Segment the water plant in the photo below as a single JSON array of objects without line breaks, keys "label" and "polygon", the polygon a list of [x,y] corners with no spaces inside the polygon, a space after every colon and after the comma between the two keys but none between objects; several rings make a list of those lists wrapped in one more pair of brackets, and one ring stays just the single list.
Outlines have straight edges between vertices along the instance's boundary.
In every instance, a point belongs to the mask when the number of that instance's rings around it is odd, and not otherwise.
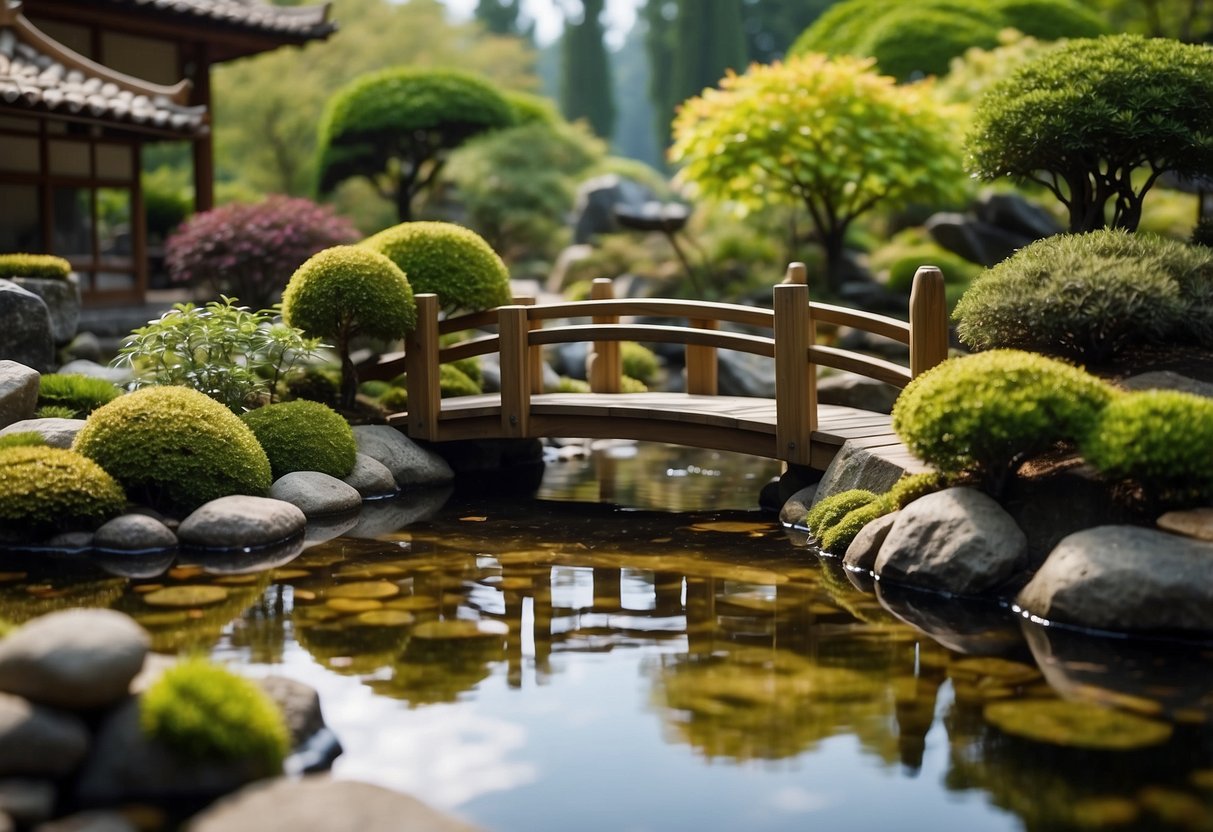
[{"label": "water plant", "polygon": [[324,404],[305,400],[299,400],[263,406],[240,417],[251,429],[268,457],[274,479],[295,471],[317,471],[338,478],[347,476],[354,467],[357,450],[352,430],[344,418]]},{"label": "water plant", "polygon": [[127,502],[122,488],[114,478],[93,461],[73,451],[30,444],[22,445],[6,443],[0,450],[0,528],[23,535],[36,534],[56,530],[90,529],[121,512]]}]

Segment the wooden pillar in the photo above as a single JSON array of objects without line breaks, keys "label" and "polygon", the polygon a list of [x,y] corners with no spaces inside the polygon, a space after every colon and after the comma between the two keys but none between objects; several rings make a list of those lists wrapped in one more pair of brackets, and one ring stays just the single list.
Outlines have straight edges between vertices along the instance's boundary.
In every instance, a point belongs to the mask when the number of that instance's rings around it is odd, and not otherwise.
[{"label": "wooden pillar", "polygon": [[[707,395],[716,395],[718,391],[718,375],[717,352],[715,347],[689,344],[686,348],[686,389],[688,394]],[[705,319],[693,319],[689,321],[690,327],[715,331],[718,327],[718,321]]]},{"label": "wooden pillar", "polygon": [[[809,349],[815,338],[808,287],[803,281],[804,264],[792,264],[788,270],[788,280],[774,287],[774,326],[777,424],[776,428],[777,456],[785,462],[810,465],[811,435],[817,428],[816,369],[809,359]],[[798,276],[802,282],[793,281]]]},{"label": "wooden pillar", "polygon": [[[544,394],[543,361],[542,347],[531,345],[528,349],[528,369],[530,376],[530,390],[532,394]],[[514,305],[531,306],[536,305],[536,298],[531,296],[514,296],[513,301]],[[534,331],[542,328],[542,322],[539,318],[529,319],[528,331]]]},{"label": "wooden pillar", "polygon": [[522,438],[528,436],[531,385],[530,381],[529,344],[529,324],[526,306],[519,305],[503,306],[498,309],[499,321],[501,381],[501,427],[505,437]]},{"label": "wooden pillar", "polygon": [[[213,127],[210,123],[205,134],[193,140],[194,186],[194,207],[196,212],[208,211],[214,207],[214,158]],[[194,71],[191,77],[193,84],[193,104],[205,106],[209,121],[214,118],[211,97],[210,63],[207,45],[198,42],[195,49]]]},{"label": "wooden pillar", "polygon": [[408,385],[408,430],[410,437],[431,440],[437,440],[441,396],[438,357],[439,344],[438,333],[438,298],[436,294],[426,293],[416,295],[417,319],[416,329],[406,337],[405,361]]},{"label": "wooden pillar", "polygon": [[[622,368],[619,341],[594,341],[587,362],[587,374],[592,393],[616,393],[620,391]],[[609,300],[614,298],[613,285],[612,280],[605,278],[597,278],[592,283],[591,300]],[[617,315],[595,315],[591,321],[596,325],[607,325],[620,323]]]},{"label": "wooden pillar", "polygon": [[948,355],[948,317],[944,278],[940,269],[933,266],[921,266],[914,276],[910,300],[910,366],[912,378],[917,376],[947,359]]}]

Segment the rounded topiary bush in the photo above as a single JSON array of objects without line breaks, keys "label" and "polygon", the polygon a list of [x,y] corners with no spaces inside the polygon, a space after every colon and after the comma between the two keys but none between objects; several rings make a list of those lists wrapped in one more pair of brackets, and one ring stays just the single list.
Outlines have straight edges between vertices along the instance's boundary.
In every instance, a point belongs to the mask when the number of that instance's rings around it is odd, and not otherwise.
[{"label": "rounded topiary bush", "polygon": [[347,476],[353,470],[357,449],[352,430],[344,418],[326,405],[317,402],[299,400],[268,405],[248,412],[240,417],[251,429],[268,457],[274,480],[294,471],[316,471],[340,478]]},{"label": "rounded topiary bush", "polygon": [[0,447],[0,527],[11,532],[36,534],[52,530],[89,529],[120,513],[126,504],[125,494],[114,478],[93,461],[77,453],[64,449],[27,444]]},{"label": "rounded topiary bush", "polygon": [[805,518],[805,523],[810,532],[819,539],[835,524],[853,510],[873,502],[880,498],[875,493],[862,489],[850,489],[824,498],[811,508]]},{"label": "rounded topiary bush", "polygon": [[270,465],[265,453],[250,429],[226,407],[201,393],[185,387],[153,386],[124,395],[92,413],[74,441],[74,449],[97,462],[126,488],[131,495],[169,511],[189,511],[212,499],[233,494],[265,496],[270,484]]},{"label": "rounded topiary bush", "polygon": [[1011,350],[996,350],[965,357],[950,359],[911,381],[894,404],[892,425],[896,433],[914,454],[949,477],[970,474],[981,478],[987,490],[998,493],[1006,479],[1024,458],[1046,451],[1060,442],[1072,442],[1084,437],[1115,393],[1107,384],[1075,367],[1040,355]]},{"label": "rounded topiary bush", "polygon": [[283,713],[267,694],[253,682],[202,659],[187,659],[168,669],[143,694],[140,701],[140,726],[147,736],[163,744],[180,757],[192,762],[250,762],[260,776],[280,772],[289,746],[289,736]]},{"label": "rounded topiary bush", "polygon": [[70,275],[71,269],[70,263],[63,258],[51,255],[22,253],[11,253],[9,254],[0,254],[0,278],[23,277],[65,279]]},{"label": "rounded topiary bush", "polygon": [[1165,503],[1186,504],[1208,500],[1213,494],[1213,400],[1179,391],[1150,390],[1124,394],[1105,407],[1079,446],[1084,458],[1106,476],[1137,482],[1152,496]]},{"label": "rounded topiary bush", "polygon": [[442,364],[439,368],[439,377],[441,396],[445,398],[474,395],[478,395],[483,392],[479,384],[454,364]]},{"label": "rounded topiary bush", "polygon": [[387,229],[363,241],[362,245],[386,256],[404,272],[415,293],[436,293],[441,307],[448,312],[486,309],[510,303],[509,273],[501,259],[481,236],[466,228],[445,222],[407,222]]},{"label": "rounded topiary bush", "polygon": [[72,413],[71,418],[85,418],[96,409],[116,399],[122,393],[115,385],[104,379],[77,374],[43,374],[39,380],[38,408],[52,407],[69,409]]},{"label": "rounded topiary bush", "polygon": [[623,374],[642,383],[647,386],[654,382],[659,369],[659,360],[656,354],[648,348],[636,342],[625,341],[620,343],[620,356]]},{"label": "rounded topiary bush", "polygon": [[881,72],[904,81],[931,75],[946,75],[951,60],[971,47],[992,48],[998,43],[998,24],[972,10],[963,15],[953,8],[936,8],[913,4],[898,6],[875,18],[867,32],[856,44],[854,53],[874,57]]}]

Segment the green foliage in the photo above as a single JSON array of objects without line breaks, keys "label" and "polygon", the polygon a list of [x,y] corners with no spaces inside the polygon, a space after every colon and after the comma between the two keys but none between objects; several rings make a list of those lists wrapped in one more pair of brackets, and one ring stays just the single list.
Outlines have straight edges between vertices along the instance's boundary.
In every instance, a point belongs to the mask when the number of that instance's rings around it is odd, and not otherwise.
[{"label": "green foliage", "polygon": [[320,344],[318,339],[307,338],[294,326],[278,321],[272,310],[255,311],[236,305],[236,299],[225,297],[199,308],[191,303],[177,304],[157,320],[135,330],[125,338],[113,365],[132,369],[136,374],[135,389],[152,385],[174,385],[190,387],[209,396],[235,412],[241,412],[261,398],[272,400],[278,383],[297,363],[313,357]]},{"label": "green foliage", "polygon": [[55,407],[68,409],[73,414],[65,418],[83,418],[99,407],[118,397],[122,393],[115,385],[104,379],[77,374],[43,374],[39,380],[39,392],[37,404],[39,408]]},{"label": "green foliage", "polygon": [[519,126],[539,124],[551,127],[565,122],[552,99],[541,95],[513,90],[505,90],[501,93],[513,110],[513,126]]},{"label": "green foliage", "polygon": [[854,54],[874,56],[881,71],[903,82],[930,75],[943,75],[948,71],[951,60],[971,47],[992,48],[998,43],[998,26],[972,6],[965,15],[952,8],[945,9],[916,4],[898,6],[877,18],[855,47]]},{"label": "green foliage", "polygon": [[545,390],[545,392],[554,393],[587,393],[591,392],[590,386],[587,381],[564,376],[560,376],[554,386]]},{"label": "green foliage", "polygon": [[654,383],[659,369],[659,360],[656,354],[651,350],[638,343],[632,342],[620,342],[620,355],[623,374],[647,385]]},{"label": "green foliage", "polygon": [[140,700],[140,725],[144,734],[190,762],[250,762],[262,776],[279,773],[289,746],[289,734],[283,714],[271,698],[256,684],[204,659],[193,658],[183,660],[165,671],[143,694]]},{"label": "green foliage", "polygon": [[14,445],[9,437],[4,437],[6,444],[0,447],[0,527],[8,531],[34,535],[56,530],[90,529],[121,512],[127,502],[122,488],[108,473],[90,459],[65,449],[36,446],[27,440],[25,445]]},{"label": "green foliage", "polygon": [[892,425],[896,433],[915,455],[949,477],[973,475],[981,478],[986,489],[996,494],[1021,461],[1063,442],[1073,442],[1085,435],[1115,392],[1099,379],[1065,363],[1034,354],[1012,350],[994,350],[944,362],[911,381],[894,404]]},{"label": "green foliage", "polygon": [[265,496],[271,481],[270,463],[252,431],[229,410],[203,394],[189,388],[172,386],[150,386],[122,396],[92,413],[74,440],[73,449],[95,461],[134,495],[166,510],[187,512],[212,499],[233,494]]},{"label": "green foliage", "polygon": [[192,209],[192,201],[187,167],[176,167],[161,165],[150,171],[145,171],[141,178],[141,184],[148,238],[156,244],[162,243],[178,225],[188,217]]},{"label": "green foliage", "polygon": [[852,541],[867,524],[895,510],[896,506],[887,497],[881,497],[849,511],[840,519],[825,530],[819,537],[822,550],[830,554],[839,555],[845,554]]},{"label": "green foliage", "polygon": [[620,379],[620,393],[639,393],[648,392],[648,386],[642,381],[627,375],[622,375]]},{"label": "green foliage", "polygon": [[[1213,53],[1202,46],[1120,35],[1066,42],[1024,64],[1004,80],[990,87],[978,104],[966,143],[972,169],[981,179],[992,180],[1007,176],[1018,182],[1038,182],[1056,196],[1069,212],[1071,231],[1089,231],[1110,225],[1132,231],[1139,224],[1143,197],[1161,174],[1171,172],[1183,178],[1198,178],[1213,171],[1213,142],[1208,140],[1207,126],[1213,119]],[[1139,169],[1148,175],[1133,179]]]},{"label": "green foliage", "polygon": [[291,400],[301,399],[319,402],[330,406],[337,404],[339,397],[339,386],[340,376],[339,372],[326,368],[310,366],[304,368],[288,377],[282,385],[284,389],[284,398]]},{"label": "green foliage", "polygon": [[1086,460],[1107,476],[1134,481],[1145,488],[1148,494],[1166,504],[1187,506],[1206,504],[1213,495],[1213,468],[1207,463],[1213,456],[1213,399],[1176,391],[1149,390],[1122,394],[1105,408],[1080,445],[1080,451]]},{"label": "green foliage", "polygon": [[252,431],[268,458],[274,480],[294,471],[316,471],[340,478],[347,476],[353,470],[357,448],[351,428],[345,419],[324,404],[305,400],[299,400],[263,406],[240,417]]},{"label": "green foliage", "polygon": [[1066,38],[1095,38],[1113,31],[1104,18],[1089,7],[1073,0],[998,0],[994,4],[1002,27],[1009,27],[1036,39],[1050,41]]},{"label": "green foliage", "polygon": [[1060,235],[1033,243],[979,277],[961,299],[955,312],[960,339],[973,349],[1018,348],[1071,357],[1087,363],[1100,363],[1133,346],[1186,344],[1213,345],[1213,251],[1155,237],[1107,230],[1079,235]]},{"label": "green foliage", "polygon": [[478,395],[483,392],[478,383],[453,364],[442,364],[439,368],[439,376],[441,396],[445,398],[473,395]]},{"label": "green foliage", "polygon": [[869,260],[870,266],[877,274],[886,274],[885,283],[889,289],[907,294],[911,291],[914,276],[918,268],[924,265],[934,265],[941,269],[949,286],[967,287],[984,269],[929,240],[920,240],[917,235],[903,232],[872,253]]},{"label": "green foliage", "polygon": [[610,80],[609,60],[604,42],[604,31],[601,19],[605,0],[582,0],[579,20],[566,18],[561,44],[561,108],[566,118],[572,121],[584,119],[598,136],[609,139],[613,131],[616,112]]},{"label": "green foliage", "polygon": [[378,402],[380,407],[390,413],[400,412],[407,409],[408,401],[407,391],[404,387],[395,386],[378,398]]},{"label": "green foliage", "polygon": [[48,405],[35,409],[34,418],[42,419],[45,418],[58,418],[73,419],[78,418],[76,410],[73,407]]},{"label": "green foliage", "polygon": [[42,434],[36,431],[21,431],[8,434],[0,435],[0,449],[19,447],[39,447],[46,446],[46,441]]},{"label": "green foliage", "polygon": [[979,99],[990,86],[1006,78],[1022,64],[1046,51],[1051,44],[1028,37],[1017,31],[1004,29],[998,34],[998,46],[991,49],[971,47],[952,60],[948,73],[937,80],[936,93],[942,100],[956,104],[967,104]]},{"label": "green foliage", "polygon": [[358,387],[358,394],[372,398],[377,398],[390,389],[392,385],[389,382],[381,380],[371,380],[360,383]]},{"label": "green foliage", "polygon": [[440,305],[446,312],[482,310],[510,303],[509,274],[503,262],[483,238],[467,228],[444,222],[410,222],[392,227],[363,241],[361,246],[385,256],[404,273],[414,293],[437,293]]},{"label": "green foliage", "polygon": [[919,474],[903,476],[890,490],[884,497],[892,506],[892,510],[900,510],[919,498],[935,492],[947,487],[948,483],[947,477],[938,472],[925,472]]},{"label": "green foliage", "polygon": [[71,271],[70,263],[65,259],[51,255],[20,253],[0,254],[0,277],[22,277],[66,279]]},{"label": "green foliage", "polygon": [[811,508],[806,515],[805,523],[809,531],[820,540],[826,532],[849,513],[856,509],[878,500],[879,496],[870,491],[861,489],[849,489],[824,498]]}]

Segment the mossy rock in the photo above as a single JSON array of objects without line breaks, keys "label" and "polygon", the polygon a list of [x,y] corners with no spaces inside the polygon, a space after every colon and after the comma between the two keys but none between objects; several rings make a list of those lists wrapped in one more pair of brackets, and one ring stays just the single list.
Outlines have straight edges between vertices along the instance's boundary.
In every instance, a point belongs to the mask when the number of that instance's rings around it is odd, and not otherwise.
[{"label": "mossy rock", "polygon": [[8,448],[25,447],[45,447],[47,444],[45,437],[40,433],[36,431],[21,431],[8,434],[0,435],[0,450]]},{"label": "mossy rock", "polygon": [[1008,734],[1036,742],[1078,748],[1104,750],[1129,750],[1161,744],[1170,739],[1173,727],[1169,724],[1085,703],[1049,699],[1045,700],[1012,700],[993,703],[986,706],[983,713],[986,721]]},{"label": "mossy rock", "polygon": [[805,518],[805,523],[810,532],[819,539],[834,525],[852,511],[877,500],[879,496],[870,491],[862,489],[850,489],[825,498],[810,509]]},{"label": "mossy rock", "polygon": [[851,510],[835,523],[824,530],[819,536],[822,550],[831,554],[843,555],[854,539],[864,527],[873,521],[893,511],[895,507],[891,501],[882,497],[868,502]]},{"label": "mossy rock", "polygon": [[355,464],[357,449],[352,430],[344,418],[326,405],[306,399],[267,405],[244,414],[241,418],[252,431],[268,457],[274,480],[295,471],[317,471],[338,478],[348,477]]},{"label": "mossy rock", "polygon": [[67,279],[71,272],[70,263],[64,259],[53,255],[22,253],[0,254],[0,278],[23,277],[61,279]]},{"label": "mossy rock", "polygon": [[93,460],[69,450],[35,445],[18,445],[0,449],[0,527],[26,535],[58,530],[91,529],[122,511],[126,503],[126,497],[120,484]]},{"label": "mossy rock", "polygon": [[132,494],[168,511],[190,511],[211,500],[234,494],[266,496],[272,478],[269,460],[252,431],[227,408],[203,394],[185,387],[148,387],[121,397],[93,412],[77,435],[72,448],[97,462]]}]

